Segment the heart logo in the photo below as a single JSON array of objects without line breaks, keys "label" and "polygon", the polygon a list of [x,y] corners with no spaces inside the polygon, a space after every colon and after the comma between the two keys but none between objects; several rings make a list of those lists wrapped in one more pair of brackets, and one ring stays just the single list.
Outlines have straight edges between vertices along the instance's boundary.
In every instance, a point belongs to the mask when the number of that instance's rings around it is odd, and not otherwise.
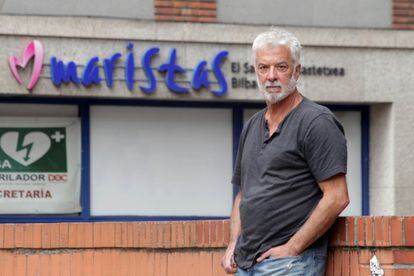
[{"label": "heart logo", "polygon": [[17,66],[22,67],[20,68],[25,68],[28,62],[33,58],[34,58],[33,68],[31,77],[27,87],[30,91],[34,87],[37,82],[41,72],[44,54],[43,47],[40,41],[34,40],[28,44],[24,50],[21,58],[14,56],[9,57],[9,66],[13,76],[19,84],[23,84],[21,78],[17,70]]},{"label": "heart logo", "polygon": [[17,162],[24,166],[28,166],[38,160],[46,154],[50,148],[51,144],[50,138],[45,134],[41,132],[34,131],[29,133],[25,135],[21,142],[19,139],[19,133],[15,131],[11,131],[3,134],[0,140],[0,144],[1,148],[6,154]]}]

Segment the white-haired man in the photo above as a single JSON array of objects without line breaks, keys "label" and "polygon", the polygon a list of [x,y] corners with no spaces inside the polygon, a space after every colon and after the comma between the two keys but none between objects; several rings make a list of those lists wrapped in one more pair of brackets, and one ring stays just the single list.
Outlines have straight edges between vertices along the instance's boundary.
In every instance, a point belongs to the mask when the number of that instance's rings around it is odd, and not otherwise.
[{"label": "white-haired man", "polygon": [[231,239],[225,254],[222,259],[222,265],[226,272],[241,275],[323,275],[325,270],[327,246],[328,241],[326,232],[349,202],[345,177],[346,171],[347,149],[342,127],[329,109],[313,102],[301,95],[296,86],[300,73],[300,43],[294,35],[282,29],[273,29],[257,36],[252,47],[255,59],[255,68],[260,90],[266,99],[267,107],[254,115],[244,126],[241,136],[232,183],[240,187],[240,191],[236,197],[231,217]]}]

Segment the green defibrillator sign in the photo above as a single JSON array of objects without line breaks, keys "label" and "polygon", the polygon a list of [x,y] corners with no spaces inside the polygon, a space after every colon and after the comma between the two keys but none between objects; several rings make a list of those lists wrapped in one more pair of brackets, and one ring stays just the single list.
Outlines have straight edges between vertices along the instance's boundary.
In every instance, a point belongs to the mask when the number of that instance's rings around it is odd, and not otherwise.
[{"label": "green defibrillator sign", "polygon": [[57,127],[43,128],[8,128],[0,128],[0,172],[22,172],[41,173],[54,172],[67,173],[66,137],[66,129]]}]

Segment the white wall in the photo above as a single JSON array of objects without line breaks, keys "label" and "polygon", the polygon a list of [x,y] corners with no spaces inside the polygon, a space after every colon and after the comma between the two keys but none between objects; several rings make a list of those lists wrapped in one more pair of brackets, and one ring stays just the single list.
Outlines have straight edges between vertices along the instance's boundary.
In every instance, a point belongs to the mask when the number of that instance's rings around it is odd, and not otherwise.
[{"label": "white wall", "polygon": [[224,1],[217,1],[218,7],[218,18],[219,22],[236,23],[268,24],[277,25],[302,26],[337,27],[378,28],[391,28],[392,18],[392,0],[338,0],[334,1],[326,0],[292,0],[288,1],[280,0],[234,0],[232,1],[226,0]]},{"label": "white wall", "polygon": [[93,106],[91,112],[91,215],[130,215],[153,216],[229,216],[233,200],[230,181],[232,173],[232,123],[231,110],[219,109],[187,108],[104,106]]}]

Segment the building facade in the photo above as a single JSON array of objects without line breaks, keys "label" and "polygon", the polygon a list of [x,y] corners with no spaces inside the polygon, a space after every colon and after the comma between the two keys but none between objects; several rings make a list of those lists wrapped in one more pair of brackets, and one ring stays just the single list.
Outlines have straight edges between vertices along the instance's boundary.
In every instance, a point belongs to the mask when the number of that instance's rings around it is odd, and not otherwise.
[{"label": "building facade", "polygon": [[[414,101],[412,69],[414,65],[414,3],[399,0],[331,1],[218,1],[213,0],[185,1],[68,1],[64,3],[2,0],[0,4],[0,69],[0,183],[0,221],[6,223],[60,223],[129,221],[134,222],[208,220],[228,219],[236,190],[230,183],[233,163],[243,123],[255,112],[265,106],[257,86],[250,47],[255,36],[272,25],[283,27],[296,34],[303,46],[299,90],[305,96],[332,109],[344,126],[349,148],[349,166],[348,181],[351,203],[343,216],[376,215],[408,215],[414,212],[414,186],[412,181],[414,153],[411,105]],[[209,223],[206,229],[210,233],[219,229]],[[221,227],[223,237],[228,228]]]}]

